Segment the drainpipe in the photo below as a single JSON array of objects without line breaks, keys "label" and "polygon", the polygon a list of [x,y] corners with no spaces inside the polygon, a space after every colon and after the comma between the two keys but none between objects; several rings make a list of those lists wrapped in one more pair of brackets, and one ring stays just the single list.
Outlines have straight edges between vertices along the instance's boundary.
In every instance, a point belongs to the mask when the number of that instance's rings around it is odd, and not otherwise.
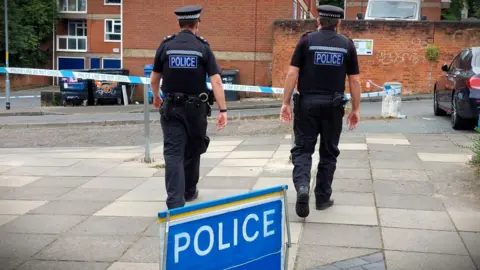
[{"label": "drainpipe", "polygon": [[122,0],[121,3],[120,7],[120,11],[121,29],[121,41],[120,45],[121,61],[121,69],[123,69],[123,46],[124,34],[123,36],[124,31],[123,12],[123,3],[124,1]]}]

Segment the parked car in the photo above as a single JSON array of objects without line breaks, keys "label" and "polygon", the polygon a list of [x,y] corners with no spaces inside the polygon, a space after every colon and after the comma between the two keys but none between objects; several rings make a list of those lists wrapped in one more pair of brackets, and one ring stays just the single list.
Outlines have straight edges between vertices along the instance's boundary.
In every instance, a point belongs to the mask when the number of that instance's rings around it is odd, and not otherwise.
[{"label": "parked car", "polygon": [[462,50],[458,55],[457,54],[449,66],[446,62],[442,67],[443,75],[439,77],[435,83],[433,94],[434,106],[434,115],[439,116],[450,114],[451,120],[452,129],[472,129],[477,125],[480,112],[480,47],[473,47]]}]

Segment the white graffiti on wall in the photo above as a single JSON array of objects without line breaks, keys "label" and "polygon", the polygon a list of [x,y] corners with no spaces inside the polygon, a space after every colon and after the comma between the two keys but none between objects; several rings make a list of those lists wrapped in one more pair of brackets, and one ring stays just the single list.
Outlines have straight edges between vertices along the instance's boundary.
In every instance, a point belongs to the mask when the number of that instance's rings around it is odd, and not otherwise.
[{"label": "white graffiti on wall", "polygon": [[419,38],[413,38],[410,42],[406,42],[402,43],[400,42],[395,44],[391,50],[379,50],[376,54],[376,59],[378,63],[383,65],[404,64],[410,64],[415,65],[420,64],[425,62],[425,47],[427,46],[426,42],[422,42]]}]

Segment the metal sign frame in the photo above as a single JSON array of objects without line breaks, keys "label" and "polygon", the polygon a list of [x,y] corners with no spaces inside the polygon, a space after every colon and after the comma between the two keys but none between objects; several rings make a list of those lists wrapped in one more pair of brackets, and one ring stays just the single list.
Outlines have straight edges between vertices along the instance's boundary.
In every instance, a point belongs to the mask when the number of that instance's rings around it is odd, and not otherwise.
[{"label": "metal sign frame", "polygon": [[[262,205],[261,202],[267,200],[264,204],[277,201],[281,201],[282,206],[281,221],[281,257],[282,261],[281,266],[281,270],[288,270],[289,249],[292,245],[291,238],[290,223],[288,211],[288,198],[287,193],[288,185],[279,186],[255,191],[221,199],[201,203],[164,211],[158,213],[158,217],[160,242],[160,257],[159,270],[173,270],[167,267],[167,256],[170,250],[169,243],[169,233],[172,226],[184,224],[191,222],[229,214],[233,212],[233,209],[243,206],[242,210]],[[257,258],[243,263],[256,262]],[[200,215],[205,215],[211,212],[210,216],[201,217]]]}]

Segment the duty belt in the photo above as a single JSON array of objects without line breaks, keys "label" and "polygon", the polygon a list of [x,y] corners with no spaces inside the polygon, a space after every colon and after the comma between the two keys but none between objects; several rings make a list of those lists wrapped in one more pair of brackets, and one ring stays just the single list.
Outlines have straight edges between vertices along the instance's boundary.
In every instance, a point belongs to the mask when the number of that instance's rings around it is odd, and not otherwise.
[{"label": "duty belt", "polygon": [[166,99],[175,103],[181,103],[192,100],[199,100],[203,102],[207,102],[208,100],[208,94],[203,92],[199,94],[195,94],[175,93],[166,93]]}]

